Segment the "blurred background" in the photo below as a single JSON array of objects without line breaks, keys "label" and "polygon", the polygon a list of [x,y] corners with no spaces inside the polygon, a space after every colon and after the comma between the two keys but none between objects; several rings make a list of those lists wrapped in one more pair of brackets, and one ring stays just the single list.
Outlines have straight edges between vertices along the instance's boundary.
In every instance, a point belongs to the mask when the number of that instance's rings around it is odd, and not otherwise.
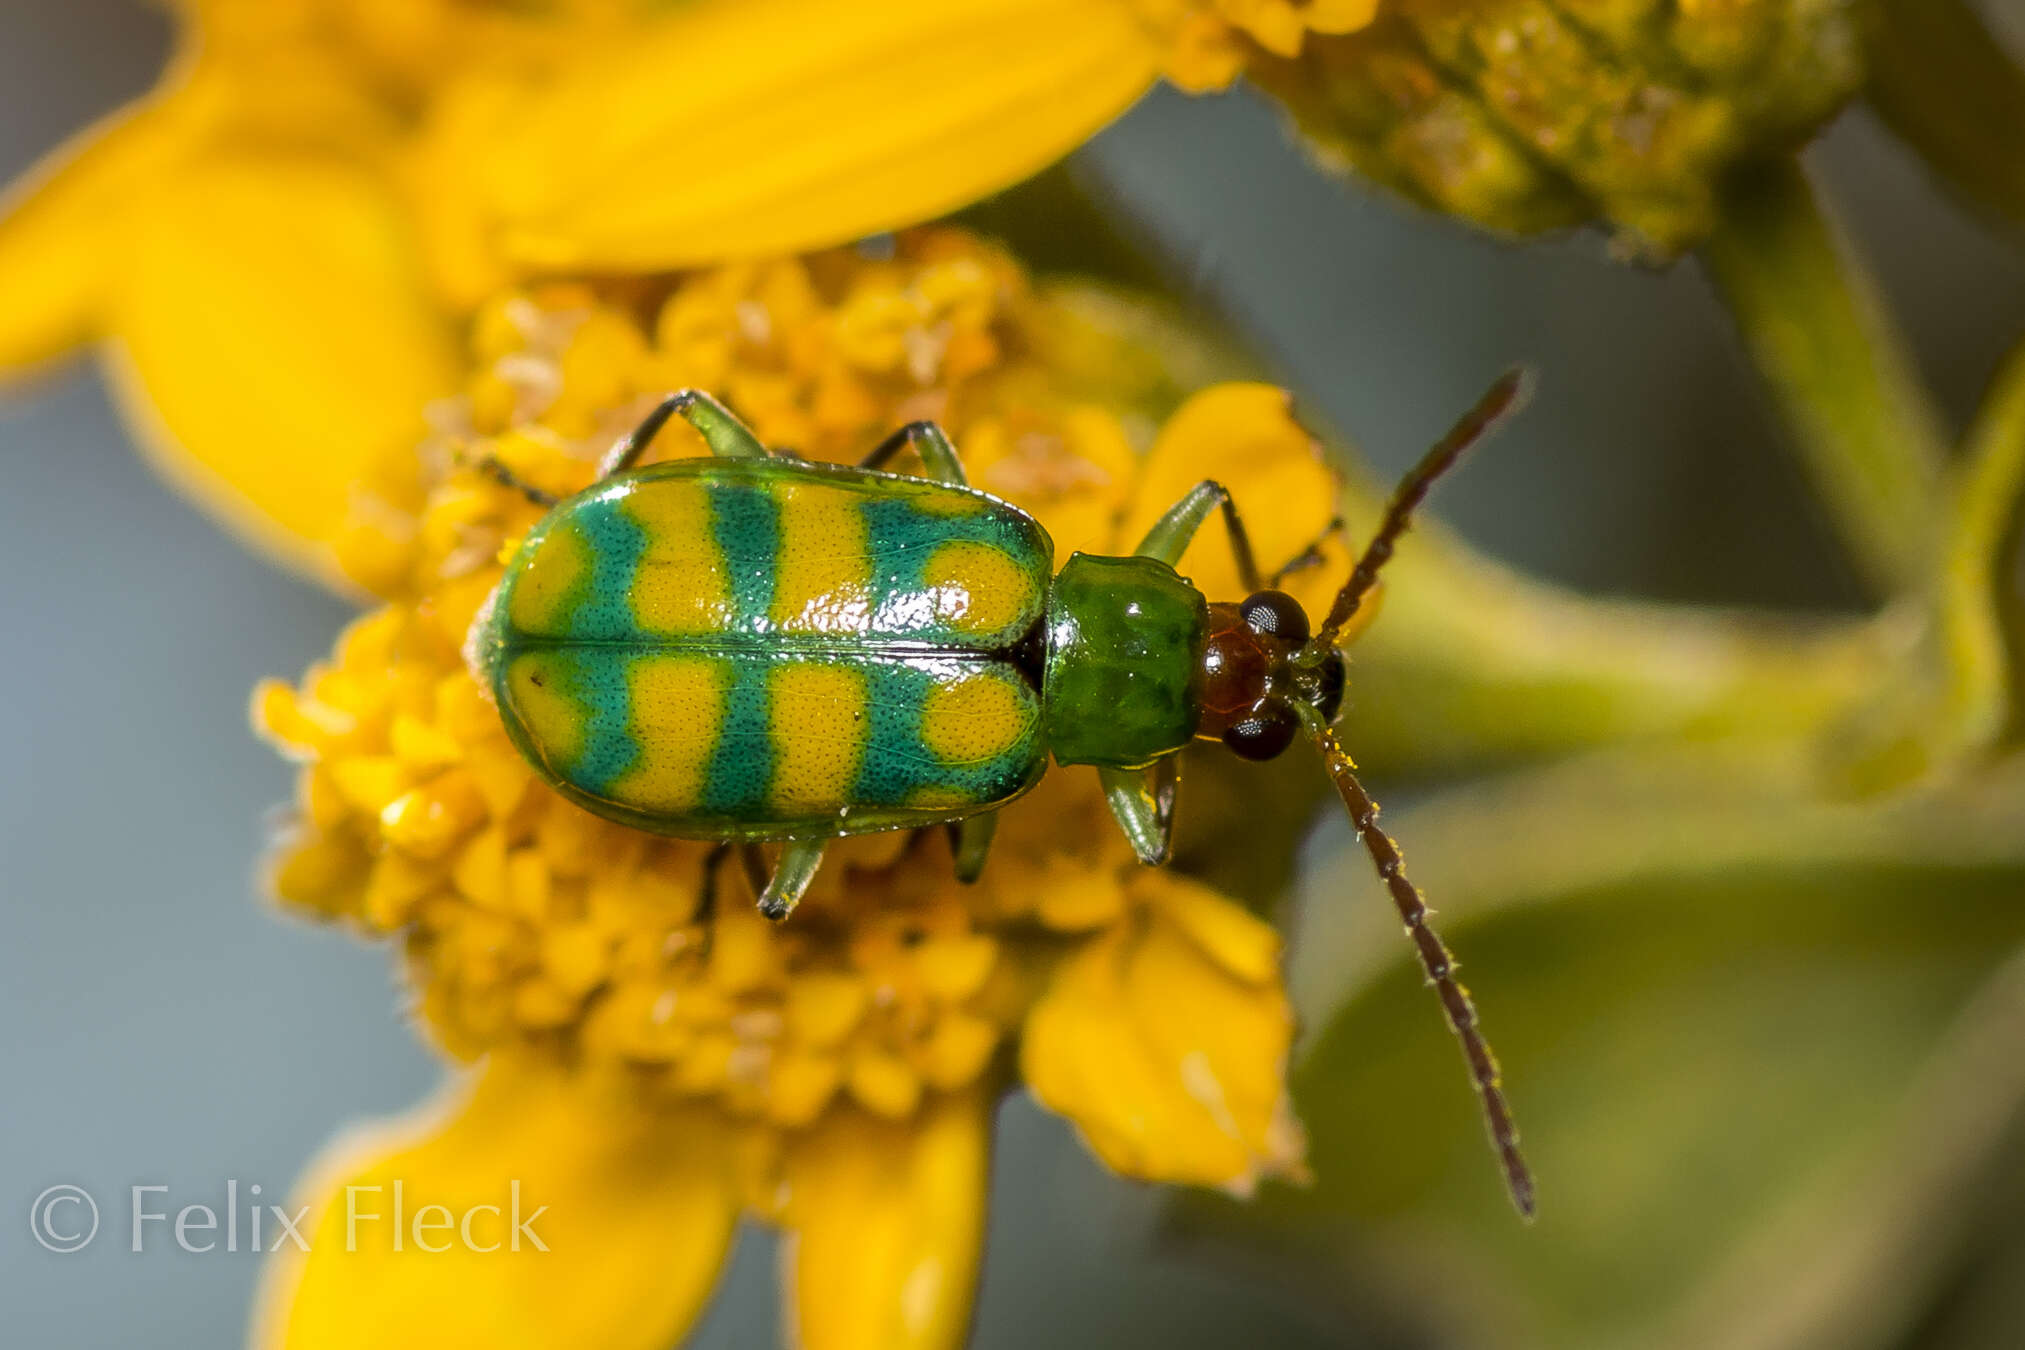
[{"label": "blurred background", "polygon": [[[246,693],[260,676],[291,675],[325,652],[347,608],[239,548],[150,474],[127,443],[95,372],[75,366],[0,409],[0,632],[0,1025],[0,1299],[10,1345],[223,1345],[240,1339],[257,1265],[252,1256],[125,1250],[128,1187],[166,1184],[176,1202],[222,1203],[228,1178],[279,1199],[340,1120],[405,1108],[431,1091],[440,1070],[398,1017],[386,952],[267,913],[252,883],[266,813],[290,794],[291,771],[247,730]],[[1389,478],[1505,365],[1523,360],[1540,376],[1534,409],[1441,494],[1438,512],[1475,546],[1546,577],[1600,593],[1784,607],[1855,607],[1860,593],[1808,498],[1721,312],[1692,262],[1661,273],[1616,265],[1593,236],[1515,250],[1309,170],[1264,105],[1243,94],[1193,102],[1158,92],[1081,154],[1071,171],[1124,206],[1182,289],[1231,313],[1261,361]],[[1016,1100],[1004,1109],[994,1206],[976,1342],[981,1347],[1385,1344],[1356,1307],[1320,1314],[1269,1276],[1194,1264],[1151,1243],[1161,1197],[1102,1171],[1061,1123]],[[2025,319],[2025,263],[1949,204],[1860,108],[1844,116],[1811,155],[1896,309],[1948,416],[1960,426]],[[8,177],[156,79],[170,40],[161,12],[118,0],[0,3],[0,176]],[[769,1240],[748,1235],[697,1345],[762,1347],[778,1337]],[[80,1185],[97,1197],[110,1231],[75,1256],[42,1251],[26,1227],[32,1199],[57,1182]],[[1318,859],[1347,848],[1349,832],[1331,821],[1311,844]]]}]

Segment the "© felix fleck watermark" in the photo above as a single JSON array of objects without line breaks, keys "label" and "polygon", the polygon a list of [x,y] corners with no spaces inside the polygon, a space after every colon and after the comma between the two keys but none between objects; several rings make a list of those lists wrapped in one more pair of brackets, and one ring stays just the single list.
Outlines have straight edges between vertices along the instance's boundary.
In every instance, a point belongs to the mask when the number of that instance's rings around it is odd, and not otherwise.
[{"label": "\u00a9 felix fleck watermark", "polygon": [[[168,1185],[135,1184],[126,1189],[125,1202],[127,1249],[134,1253],[173,1249],[192,1254],[277,1252],[287,1249],[309,1252],[315,1242],[341,1236],[343,1251],[372,1250],[493,1253],[550,1250],[537,1227],[548,1206],[527,1206],[519,1179],[504,1182],[499,1202],[453,1206],[430,1202],[418,1203],[404,1182],[347,1186],[343,1193],[343,1233],[311,1227],[309,1205],[294,1207],[262,1201],[263,1186],[227,1180],[219,1203],[177,1203]],[[48,1187],[35,1198],[29,1209],[30,1233],[44,1249],[64,1255],[86,1249],[99,1237],[103,1224],[99,1201],[83,1187],[67,1183]]]}]

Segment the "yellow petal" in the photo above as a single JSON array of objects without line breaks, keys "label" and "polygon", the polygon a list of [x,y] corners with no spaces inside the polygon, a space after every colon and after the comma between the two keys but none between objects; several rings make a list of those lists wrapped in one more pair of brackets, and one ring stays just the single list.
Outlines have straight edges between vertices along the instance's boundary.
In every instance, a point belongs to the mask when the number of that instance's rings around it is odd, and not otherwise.
[{"label": "yellow petal", "polygon": [[1139,891],[1151,894],[1164,919],[1178,927],[1207,955],[1237,980],[1261,986],[1270,985],[1279,979],[1280,938],[1272,926],[1210,888],[1174,873],[1149,873],[1140,878]]},{"label": "yellow petal", "polygon": [[1379,0],[1310,0],[1303,11],[1303,19],[1309,28],[1320,33],[1339,34],[1356,31],[1369,25],[1375,18],[1380,7]]},{"label": "yellow petal", "polygon": [[780,1219],[791,1234],[785,1258],[792,1343],[804,1350],[938,1350],[961,1346],[968,1326],[981,1251],[989,1158],[990,1092],[978,1090],[933,1096],[911,1121],[888,1122],[851,1107],[834,1108],[819,1126],[796,1139],[785,1160],[786,1202]]},{"label": "yellow petal", "polygon": [[156,185],[134,226],[132,251],[108,321],[127,409],[159,464],[170,476],[244,532],[298,564],[326,567],[327,543],[345,517],[360,484],[373,485],[396,464],[412,464],[426,402],[453,391],[457,372],[446,324],[422,291],[400,210],[382,183],[362,170],[313,158],[245,156],[201,158]]},{"label": "yellow petal", "polygon": [[[1074,1121],[1090,1147],[1114,1170],[1148,1180],[1217,1186],[1245,1195],[1264,1177],[1302,1178],[1305,1144],[1283,1081],[1293,1022],[1279,981],[1248,978],[1260,950],[1251,919],[1230,902],[1191,885],[1166,898],[1156,888],[1182,884],[1155,880],[1155,900],[1144,917],[1094,940],[1065,964],[1028,1019],[1022,1051],[1022,1073],[1037,1100]],[[1168,916],[1169,900],[1182,912],[1182,923]]]},{"label": "yellow petal", "polygon": [[455,145],[438,145],[431,161],[471,185],[477,214],[497,230],[495,242],[515,263],[548,268],[654,268],[823,246],[937,216],[1026,177],[1071,150],[1138,98],[1154,80],[1158,51],[1127,5],[1099,0],[890,0],[874,5],[837,6],[830,0],[693,0],[647,32],[583,58],[538,93],[498,103],[490,126],[464,119]]},{"label": "yellow petal", "polygon": [[[1286,391],[1266,384],[1228,383],[1195,394],[1168,418],[1148,455],[1118,545],[1130,549],[1156,520],[1203,479],[1217,479],[1230,490],[1243,518],[1260,568],[1268,575],[1315,542],[1337,513],[1340,489],[1313,436],[1293,418]],[[1178,569],[1213,600],[1236,600],[1245,594],[1223,524],[1214,516],[1202,528]],[[1349,570],[1338,540],[1329,541],[1324,565],[1306,569],[1288,581],[1289,589],[1312,608],[1325,601]]]},{"label": "yellow petal", "polygon": [[[664,1350],[694,1322],[714,1286],[738,1211],[728,1128],[707,1111],[650,1115],[617,1092],[607,1097],[551,1071],[498,1060],[467,1093],[459,1090],[403,1120],[357,1131],[332,1145],[290,1208],[312,1201],[318,1210],[300,1226],[309,1254],[283,1239],[267,1269],[252,1344],[258,1350],[347,1350],[565,1348]],[[393,1218],[398,1184],[404,1231],[396,1248]]]},{"label": "yellow petal", "polygon": [[116,113],[70,139],[10,186],[0,208],[0,307],[0,377],[23,374],[74,349],[95,336],[103,315],[109,279],[117,273],[119,241],[169,151],[161,119],[138,106]]}]

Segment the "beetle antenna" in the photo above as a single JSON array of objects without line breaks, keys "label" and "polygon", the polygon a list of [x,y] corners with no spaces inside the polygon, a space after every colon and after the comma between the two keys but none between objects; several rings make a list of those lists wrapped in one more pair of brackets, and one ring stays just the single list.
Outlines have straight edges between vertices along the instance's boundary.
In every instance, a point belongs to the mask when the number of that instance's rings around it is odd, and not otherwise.
[{"label": "beetle antenna", "polygon": [[1480,1028],[1477,1012],[1466,988],[1455,978],[1456,962],[1428,921],[1429,911],[1421,894],[1405,877],[1403,858],[1395,841],[1378,826],[1379,808],[1358,779],[1353,761],[1330,727],[1316,717],[1308,721],[1326,767],[1379,874],[1383,880],[1413,942],[1429,983],[1436,989],[1450,1027],[1457,1036],[1481,1102],[1492,1146],[1500,1161],[1511,1198],[1520,1215],[1530,1220],[1535,1214],[1535,1182],[1519,1147],[1519,1134],[1502,1087],[1498,1063]]},{"label": "beetle antenna", "polygon": [[1523,405],[1531,380],[1522,368],[1504,374],[1463,418],[1412,468],[1395,489],[1378,530],[1335,599],[1315,641],[1328,648],[1358,610],[1392,556],[1397,540],[1409,528],[1413,514],[1436,481],[1501,419]]}]

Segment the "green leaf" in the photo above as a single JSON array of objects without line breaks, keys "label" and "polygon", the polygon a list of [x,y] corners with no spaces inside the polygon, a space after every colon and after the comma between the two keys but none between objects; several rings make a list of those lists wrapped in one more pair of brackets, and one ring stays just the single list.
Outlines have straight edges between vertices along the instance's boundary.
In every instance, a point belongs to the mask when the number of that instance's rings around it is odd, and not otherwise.
[{"label": "green leaf", "polygon": [[[1864,802],[1822,797],[1812,756],[1795,747],[1733,746],[1604,755],[1438,796],[1387,821],[1466,969],[1540,1178],[1540,1221],[1529,1229],[1509,1213],[1457,1055],[1362,853],[1341,855],[1314,876],[1297,944],[1296,993],[1314,1028],[1295,1069],[1296,1097],[1311,1134],[1316,1184],[1244,1207],[1191,1198],[1173,1224],[1187,1238],[1272,1252],[1311,1288],[1374,1285],[1408,1316],[1464,1345],[1491,1347],[1793,1346],[1860,1343],[1812,1339],[1858,1297],[1903,1314],[1927,1295],[1933,1262],[1878,1260],[1918,1235],[1881,1230],[1874,1206],[1888,1193],[1894,1215],[1953,1215],[1956,1197],[1991,1160],[1993,1129],[2025,1096],[2025,973],[2011,969],[2000,1038],[2004,1072],[1961,1047],[1987,1031],[1989,1011],[1963,1012],[2025,936],[2025,763],[2014,761],[1935,793]],[[1929,1160],[1907,1137],[1928,1126],[1949,1157]],[[1946,1113],[1923,1116],[1939,1081],[1947,1085]]]},{"label": "green leaf", "polygon": [[2009,729],[2025,696],[2025,557],[2021,557],[2021,510],[2025,510],[2025,345],[2008,359],[1970,436],[1942,578],[1938,610],[1953,740],[1977,748]]}]

